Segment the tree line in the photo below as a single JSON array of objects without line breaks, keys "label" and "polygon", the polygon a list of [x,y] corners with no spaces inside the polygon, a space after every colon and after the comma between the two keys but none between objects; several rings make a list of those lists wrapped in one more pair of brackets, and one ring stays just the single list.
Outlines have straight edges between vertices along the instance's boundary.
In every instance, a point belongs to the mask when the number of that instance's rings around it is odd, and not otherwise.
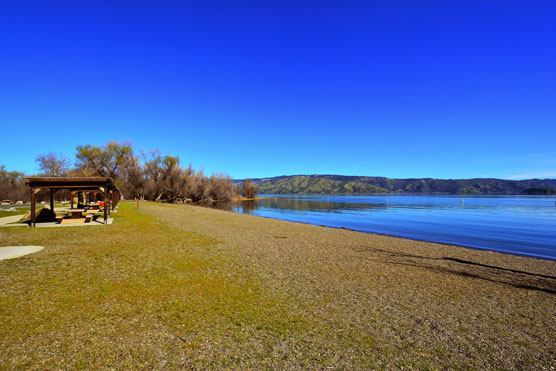
[{"label": "tree line", "polygon": [[[158,150],[143,151],[136,153],[131,143],[120,143],[113,141],[102,146],[84,145],[77,146],[74,163],[63,154],[51,152],[37,156],[36,160],[40,176],[55,177],[92,177],[99,176],[112,178],[124,197],[130,199],[138,198],[156,201],[177,202],[194,202],[230,200],[236,196],[255,197],[258,193],[257,187],[247,179],[235,186],[232,177],[224,173],[214,173],[209,176],[204,174],[203,169],[196,170],[190,165],[186,167],[181,167],[179,157],[164,155]],[[24,184],[25,174],[15,171],[7,171],[4,166],[0,166],[0,200],[17,200],[28,201],[29,191]]]}]

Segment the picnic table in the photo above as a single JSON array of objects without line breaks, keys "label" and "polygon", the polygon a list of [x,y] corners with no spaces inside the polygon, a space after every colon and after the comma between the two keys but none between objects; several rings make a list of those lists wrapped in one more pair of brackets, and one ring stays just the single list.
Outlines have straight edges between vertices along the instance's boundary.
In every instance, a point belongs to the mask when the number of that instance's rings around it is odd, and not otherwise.
[{"label": "picnic table", "polygon": [[[70,218],[65,218],[63,215],[57,218],[58,223],[88,223],[92,221],[94,217],[94,212],[88,211],[85,209],[67,209],[63,211],[70,214]],[[87,214],[83,219],[83,213],[87,212]]]},{"label": "picnic table", "polygon": [[73,219],[80,219],[82,216],[83,212],[85,212],[85,209],[66,209],[68,210],[65,210],[71,214],[70,218]]}]

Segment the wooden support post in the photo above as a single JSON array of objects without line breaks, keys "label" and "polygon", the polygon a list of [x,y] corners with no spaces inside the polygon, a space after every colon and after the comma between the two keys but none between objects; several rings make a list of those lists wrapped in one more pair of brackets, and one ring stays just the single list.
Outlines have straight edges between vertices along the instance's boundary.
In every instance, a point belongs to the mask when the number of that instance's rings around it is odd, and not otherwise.
[{"label": "wooden support post", "polygon": [[70,193],[71,207],[69,208],[73,209],[74,204],[74,200],[73,195],[74,197],[74,192],[72,191],[70,191]]},{"label": "wooden support post", "polygon": [[107,202],[108,196],[108,191],[107,187],[105,187],[104,192],[104,224],[107,224],[108,214],[108,206]]},{"label": "wooden support post", "polygon": [[55,190],[51,188],[50,191],[50,208],[53,213],[54,211],[54,194]]},{"label": "wooden support post", "polygon": [[111,192],[109,192],[108,195],[106,203],[106,206],[108,210],[108,215],[110,218],[111,212],[111,201],[110,203],[111,197]]},{"label": "wooden support post", "polygon": [[33,188],[31,188],[31,226],[35,227],[35,220],[36,218],[35,213],[36,207],[35,202],[36,204],[36,198],[35,189]]}]

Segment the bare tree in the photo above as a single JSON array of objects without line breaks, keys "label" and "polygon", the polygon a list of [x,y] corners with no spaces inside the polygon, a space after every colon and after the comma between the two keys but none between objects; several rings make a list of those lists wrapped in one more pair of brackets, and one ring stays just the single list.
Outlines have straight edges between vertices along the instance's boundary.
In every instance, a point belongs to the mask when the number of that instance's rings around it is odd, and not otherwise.
[{"label": "bare tree", "polygon": [[103,168],[101,163],[102,153],[103,151],[99,146],[86,145],[84,146],[77,146],[76,160],[76,166],[81,175],[86,176],[106,176]]},{"label": "bare tree", "polygon": [[102,146],[83,145],[77,147],[75,173],[79,176],[110,176],[127,197],[138,197],[158,201],[168,201],[172,202],[188,199],[195,201],[214,200],[228,200],[232,198],[234,193],[233,180],[225,174],[214,174],[209,178],[203,174],[203,170],[195,171],[192,167],[182,168],[178,157],[163,155],[159,150],[142,151],[140,156],[136,155],[131,143],[110,142]]},{"label": "bare tree", "polygon": [[255,198],[258,194],[258,188],[254,183],[250,182],[252,181],[248,178],[243,181],[241,189],[241,195],[248,198]]},{"label": "bare tree", "polygon": [[210,178],[210,195],[211,199],[216,201],[225,200],[230,200],[234,195],[234,188],[233,179],[229,175],[222,173],[217,174],[213,174]]},{"label": "bare tree", "polygon": [[77,146],[77,152],[76,156],[77,160],[76,166],[85,175],[93,175],[110,177],[116,181],[121,175],[127,158],[133,157],[133,149],[131,143],[124,143],[120,144],[114,140],[101,147],[89,145],[81,146]]},{"label": "bare tree", "polygon": [[58,177],[66,175],[70,169],[70,161],[67,157],[60,153],[49,152],[49,153],[37,156],[36,161],[38,165],[40,172],[45,175],[51,177]]},{"label": "bare tree", "polygon": [[29,198],[28,186],[27,188],[24,184],[24,174],[16,171],[7,171],[4,165],[0,165],[0,200],[23,201],[27,201]]},{"label": "bare tree", "polygon": [[161,200],[174,201],[183,196],[184,171],[179,165],[179,158],[170,156],[162,156],[159,150],[151,151],[147,154],[143,152],[144,166],[144,170],[147,177],[146,186],[146,193],[148,198],[155,200]]},{"label": "bare tree", "polygon": [[134,198],[144,198],[145,173],[140,163],[140,159],[132,151],[125,154],[122,159],[122,164],[120,167],[122,173],[121,182],[124,183],[120,187],[127,196]]}]

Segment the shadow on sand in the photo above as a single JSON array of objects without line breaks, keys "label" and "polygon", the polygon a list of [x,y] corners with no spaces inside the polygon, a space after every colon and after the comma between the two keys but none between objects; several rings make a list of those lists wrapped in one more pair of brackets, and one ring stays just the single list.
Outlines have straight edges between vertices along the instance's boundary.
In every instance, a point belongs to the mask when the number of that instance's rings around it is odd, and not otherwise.
[{"label": "shadow on sand", "polygon": [[452,274],[494,282],[530,290],[536,290],[552,294],[556,294],[556,276],[530,272],[480,263],[462,259],[450,257],[433,257],[394,252],[381,249],[371,248],[372,250],[379,251],[386,254],[390,259],[386,262],[390,264],[418,267],[448,274]]}]

